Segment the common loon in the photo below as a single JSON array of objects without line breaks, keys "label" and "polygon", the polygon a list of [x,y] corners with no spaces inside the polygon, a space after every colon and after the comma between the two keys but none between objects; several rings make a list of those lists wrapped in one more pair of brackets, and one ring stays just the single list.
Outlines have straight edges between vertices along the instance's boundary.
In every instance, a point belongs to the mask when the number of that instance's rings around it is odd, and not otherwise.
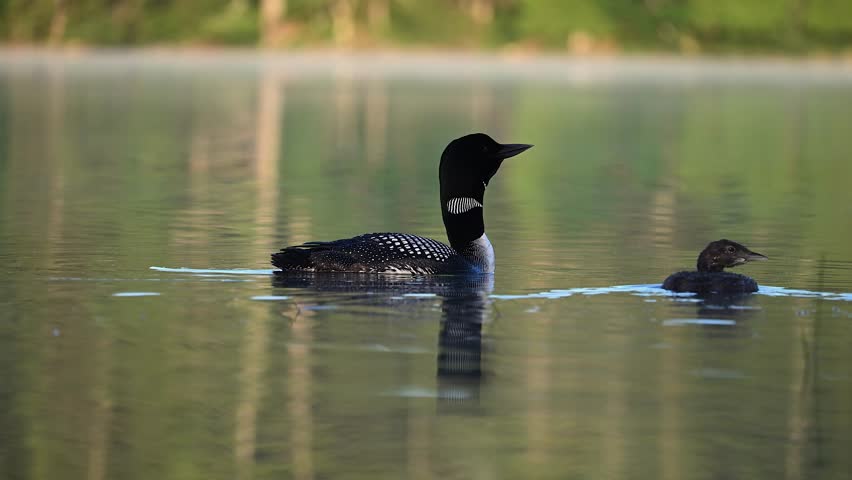
[{"label": "common loon", "polygon": [[441,155],[439,171],[441,211],[450,245],[420,236],[400,233],[371,233],[329,242],[309,242],[299,245],[287,247],[272,255],[272,264],[284,272],[291,271],[314,272],[344,272],[422,274],[494,273],[494,251],[484,231],[483,210],[485,188],[503,161],[533,147],[526,144],[499,144],[486,134],[476,133],[452,140]]},{"label": "common loon", "polygon": [[677,292],[691,292],[701,294],[738,294],[754,292],[758,290],[758,285],[752,278],[739,274],[724,272],[724,268],[745,264],[750,261],[761,260],[768,260],[766,256],[752,251],[740,244],[726,239],[710,242],[700,254],[697,261],[697,271],[683,271],[672,274],[663,282],[662,288]]}]

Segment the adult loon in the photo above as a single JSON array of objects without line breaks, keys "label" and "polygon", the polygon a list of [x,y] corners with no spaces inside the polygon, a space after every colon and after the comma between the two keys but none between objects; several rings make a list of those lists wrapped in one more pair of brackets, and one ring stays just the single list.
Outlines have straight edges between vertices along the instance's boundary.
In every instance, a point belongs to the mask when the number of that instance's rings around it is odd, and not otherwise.
[{"label": "adult loon", "polygon": [[499,144],[486,134],[476,133],[452,140],[441,155],[439,171],[441,211],[450,245],[420,236],[400,233],[370,233],[350,238],[326,242],[308,242],[301,245],[287,247],[272,255],[272,264],[283,271],[424,274],[494,273],[494,255],[492,246],[485,234],[483,216],[484,195],[486,187],[505,159],[515,156],[533,146],[525,144]]},{"label": "adult loon", "polygon": [[663,282],[662,288],[677,292],[691,292],[701,294],[740,294],[758,291],[758,285],[752,278],[739,274],[724,272],[724,268],[745,264],[750,261],[761,260],[768,260],[766,256],[752,251],[740,244],[726,239],[710,242],[700,254],[697,261],[697,271],[683,271],[672,274]]}]

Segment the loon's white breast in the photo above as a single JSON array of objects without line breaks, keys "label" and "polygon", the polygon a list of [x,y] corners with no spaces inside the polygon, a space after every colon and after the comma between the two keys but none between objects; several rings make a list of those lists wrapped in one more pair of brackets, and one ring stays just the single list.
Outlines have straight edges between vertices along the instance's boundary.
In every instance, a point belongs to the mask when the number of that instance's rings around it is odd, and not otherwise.
[{"label": "loon's white breast", "polygon": [[486,234],[484,232],[480,237],[472,241],[462,254],[467,258],[475,263],[478,267],[482,269],[482,273],[494,273],[495,269],[495,257],[493,248]]}]

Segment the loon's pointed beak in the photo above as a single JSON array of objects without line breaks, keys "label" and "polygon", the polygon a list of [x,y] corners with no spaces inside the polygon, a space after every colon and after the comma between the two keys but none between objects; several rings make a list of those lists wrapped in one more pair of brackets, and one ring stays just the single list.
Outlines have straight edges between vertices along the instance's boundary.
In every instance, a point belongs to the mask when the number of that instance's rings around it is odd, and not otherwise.
[{"label": "loon's pointed beak", "polygon": [[533,145],[527,144],[501,144],[500,147],[493,155],[494,158],[500,160],[506,159],[517,155],[533,147]]},{"label": "loon's pointed beak", "polygon": [[747,261],[764,261],[769,259],[765,256],[756,252],[749,252],[745,259]]}]

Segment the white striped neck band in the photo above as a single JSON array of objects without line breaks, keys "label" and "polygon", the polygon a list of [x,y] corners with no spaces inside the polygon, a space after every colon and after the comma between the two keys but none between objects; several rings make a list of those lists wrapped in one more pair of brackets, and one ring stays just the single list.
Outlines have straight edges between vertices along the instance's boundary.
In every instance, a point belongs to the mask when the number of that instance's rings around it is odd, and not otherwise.
[{"label": "white striped neck band", "polygon": [[480,202],[473,198],[467,197],[459,197],[450,199],[447,203],[447,209],[450,214],[459,214],[464,213],[474,208],[482,208],[483,206]]}]

